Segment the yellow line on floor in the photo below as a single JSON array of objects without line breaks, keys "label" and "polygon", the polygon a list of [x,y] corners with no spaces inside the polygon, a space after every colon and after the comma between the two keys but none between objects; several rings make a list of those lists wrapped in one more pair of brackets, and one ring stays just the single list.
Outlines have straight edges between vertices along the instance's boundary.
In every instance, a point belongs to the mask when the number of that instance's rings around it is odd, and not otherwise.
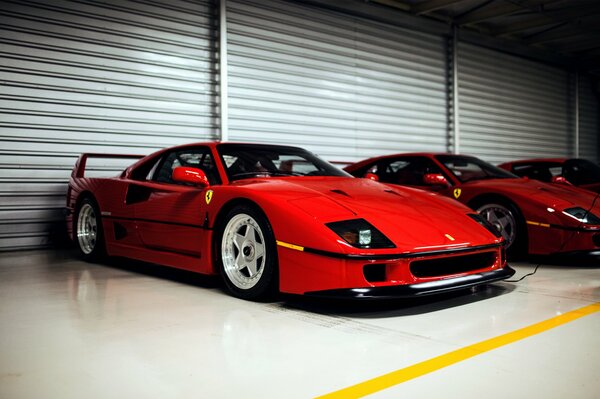
[{"label": "yellow line on floor", "polygon": [[492,350],[526,338],[570,322],[580,318],[600,311],[600,301],[593,304],[568,312],[535,324],[489,339],[480,342],[392,372],[334,392],[320,396],[316,399],[345,399],[360,398],[416,378]]}]

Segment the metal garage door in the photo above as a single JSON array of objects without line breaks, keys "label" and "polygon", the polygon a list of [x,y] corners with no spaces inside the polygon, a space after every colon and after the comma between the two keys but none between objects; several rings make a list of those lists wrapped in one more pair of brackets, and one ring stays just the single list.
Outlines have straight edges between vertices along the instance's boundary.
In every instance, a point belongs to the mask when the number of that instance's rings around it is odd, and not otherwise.
[{"label": "metal garage door", "polygon": [[212,35],[210,28],[213,19],[209,1],[148,0],[124,1],[119,0],[95,1],[4,1],[0,13],[0,80],[2,84],[0,101],[0,250],[37,247],[47,244],[49,225],[63,221],[61,210],[65,202],[66,182],[77,155],[81,152],[147,153],[168,145],[210,138],[214,131],[214,85]]},{"label": "metal garage door", "polygon": [[573,153],[574,135],[573,107],[569,97],[569,77],[566,71],[514,56],[472,45],[461,43],[459,49],[460,153],[473,154],[495,163],[522,158],[545,156],[563,156],[567,153]]},{"label": "metal garage door", "polygon": [[285,1],[240,1],[228,1],[229,113],[229,139],[234,140],[252,140],[300,145],[308,148],[330,160],[356,160],[363,157],[391,152],[421,150],[445,151],[447,121],[445,43],[442,38],[409,31]]},{"label": "metal garage door", "polygon": [[599,162],[600,140],[599,142],[600,130],[600,104],[597,97],[592,90],[592,84],[588,76],[582,76],[579,81],[579,156],[591,160],[595,162]]}]

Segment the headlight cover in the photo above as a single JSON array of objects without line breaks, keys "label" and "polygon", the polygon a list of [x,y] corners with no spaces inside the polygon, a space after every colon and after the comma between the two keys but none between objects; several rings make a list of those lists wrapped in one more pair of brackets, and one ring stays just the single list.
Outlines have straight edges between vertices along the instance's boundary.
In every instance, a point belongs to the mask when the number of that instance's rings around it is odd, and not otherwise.
[{"label": "headlight cover", "polygon": [[470,217],[482,226],[492,233],[495,237],[499,238],[502,237],[502,232],[495,226],[482,216],[479,214],[468,214],[469,218]]},{"label": "headlight cover", "polygon": [[582,223],[596,225],[600,225],[600,218],[592,213],[587,211],[587,210],[580,207],[575,207],[571,208],[564,209],[562,213],[569,217],[573,218]]},{"label": "headlight cover", "polygon": [[325,225],[337,234],[349,244],[358,248],[395,248],[395,245],[384,235],[368,222],[363,219],[354,219],[350,220],[328,223]]}]

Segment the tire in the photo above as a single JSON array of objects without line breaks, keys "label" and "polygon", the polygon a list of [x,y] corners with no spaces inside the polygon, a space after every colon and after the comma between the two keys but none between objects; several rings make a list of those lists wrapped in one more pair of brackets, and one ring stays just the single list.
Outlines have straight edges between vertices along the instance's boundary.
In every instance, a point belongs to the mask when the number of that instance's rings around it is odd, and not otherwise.
[{"label": "tire", "polygon": [[517,207],[511,203],[498,200],[492,200],[492,201],[480,204],[474,208],[488,221],[496,226],[501,228],[502,235],[506,242],[507,254],[512,260],[527,254],[527,234],[524,219]]},{"label": "tire", "polygon": [[79,204],[76,211],[74,221],[74,226],[75,242],[81,257],[87,261],[97,261],[103,258],[106,254],[105,249],[104,235],[102,225],[101,217],[98,205],[92,198],[86,197]]},{"label": "tire", "polygon": [[233,296],[247,300],[264,300],[270,298],[278,289],[278,264],[275,240],[271,225],[265,215],[257,208],[247,205],[239,205],[230,210],[225,217],[217,235],[216,246],[217,261],[220,273],[228,290]]}]

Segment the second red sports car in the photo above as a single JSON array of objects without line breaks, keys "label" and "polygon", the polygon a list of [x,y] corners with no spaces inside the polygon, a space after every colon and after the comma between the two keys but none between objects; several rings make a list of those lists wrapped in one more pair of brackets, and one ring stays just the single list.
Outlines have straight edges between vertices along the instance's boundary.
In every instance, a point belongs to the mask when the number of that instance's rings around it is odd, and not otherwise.
[{"label": "second red sports car", "polygon": [[108,157],[112,155],[83,154],[74,168],[67,197],[68,227],[83,257],[91,260],[102,254],[127,257],[208,274],[220,274],[231,294],[246,299],[257,299],[277,290],[288,293],[327,297],[369,298],[414,296],[454,290],[504,279],[515,273],[506,263],[503,240],[485,220],[463,205],[411,188],[391,188],[383,184],[353,177],[300,148],[269,145],[226,143],[198,143],[163,150],[145,157],[112,178],[86,177],[86,162],[91,157]]},{"label": "second red sports car", "polygon": [[580,253],[600,255],[600,202],[593,193],[570,186],[549,184],[522,178],[474,157],[448,154],[415,153],[384,156],[365,160],[349,166],[344,169],[357,177],[370,177],[389,184],[411,186],[440,193],[462,202],[478,212],[501,231],[512,253],[517,254],[525,252],[537,255],[560,253]]}]

